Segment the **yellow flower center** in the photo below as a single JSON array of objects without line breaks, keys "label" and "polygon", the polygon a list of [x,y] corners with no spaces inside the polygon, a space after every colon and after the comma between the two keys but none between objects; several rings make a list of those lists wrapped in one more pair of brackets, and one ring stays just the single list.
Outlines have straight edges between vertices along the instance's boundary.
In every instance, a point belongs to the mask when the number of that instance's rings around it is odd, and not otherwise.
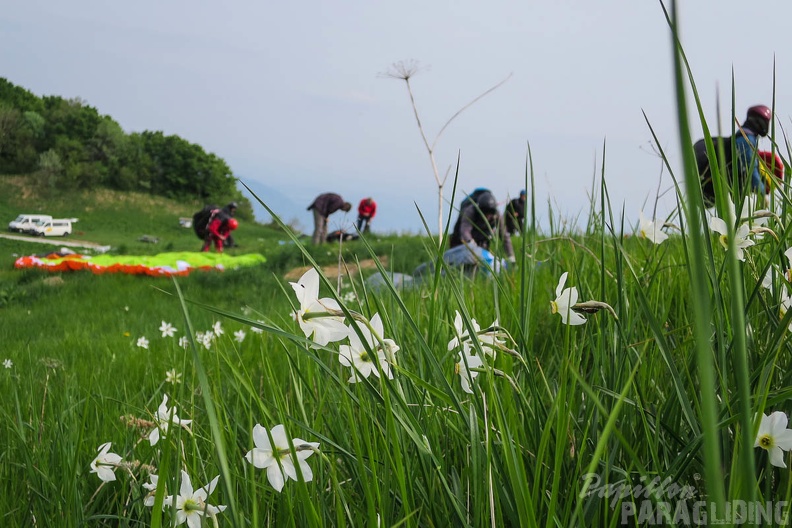
[{"label": "yellow flower center", "polygon": [[202,509],[200,505],[196,500],[192,499],[187,499],[184,503],[183,508],[184,512],[199,511]]},{"label": "yellow flower center", "polygon": [[729,243],[727,235],[722,235],[719,237],[719,241],[722,246],[726,249],[728,249],[728,243]]},{"label": "yellow flower center", "polygon": [[558,313],[558,306],[556,302],[555,301],[551,301],[551,313],[554,314]]},{"label": "yellow flower center", "polygon": [[774,444],[773,439],[770,435],[766,434],[759,438],[759,446],[764,449],[768,449],[772,448]]}]

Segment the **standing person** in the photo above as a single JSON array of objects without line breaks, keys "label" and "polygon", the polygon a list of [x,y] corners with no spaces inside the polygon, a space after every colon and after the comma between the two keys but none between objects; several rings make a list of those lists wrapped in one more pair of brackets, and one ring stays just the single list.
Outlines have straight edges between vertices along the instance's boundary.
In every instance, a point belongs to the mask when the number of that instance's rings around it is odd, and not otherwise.
[{"label": "standing person", "polygon": [[507,230],[510,235],[517,233],[522,233],[525,216],[526,190],[522,190],[517,198],[512,199],[507,205],[504,212],[504,216]]},{"label": "standing person", "polygon": [[[765,192],[764,183],[760,173],[757,155],[758,138],[767,136],[772,116],[772,112],[770,108],[764,105],[755,105],[748,109],[746,118],[743,124],[733,137],[719,138],[713,138],[716,154],[720,155],[720,143],[725,157],[725,167],[719,167],[731,185],[736,183],[731,181],[732,173],[732,141],[737,157],[736,173],[738,177],[737,184],[741,190],[750,179],[751,190],[762,196]],[[715,193],[705,141],[702,139],[695,143],[694,147],[705,205],[710,208],[715,202]]]},{"label": "standing person", "polygon": [[377,203],[370,197],[362,199],[359,205],[358,209],[357,230],[361,233],[366,232],[367,234],[370,230],[370,224],[376,214]]},{"label": "standing person", "polygon": [[352,206],[349,202],[345,202],[340,195],[333,193],[323,193],[316,197],[316,198],[306,210],[313,210],[314,222],[314,232],[312,238],[312,243],[316,245],[326,242],[328,217],[339,209],[345,212],[349,212]]},{"label": "standing person", "polygon": [[764,182],[759,169],[759,162],[757,156],[758,138],[768,136],[770,123],[772,118],[772,112],[770,108],[764,105],[758,105],[748,108],[746,119],[740,130],[735,134],[735,143],[739,166],[740,181],[744,182],[746,177],[750,177],[751,189],[761,196],[765,194]]},{"label": "standing person", "polygon": [[[230,218],[234,218],[237,208],[237,202],[231,202],[222,209],[222,213]],[[223,245],[227,248],[234,247],[238,247],[230,231]]]},{"label": "standing person", "polygon": [[226,239],[230,236],[230,232],[238,227],[238,223],[236,219],[227,216],[221,213],[217,213],[211,220],[208,226],[208,230],[202,252],[209,252],[213,242],[217,252],[222,254]]},{"label": "standing person", "polygon": [[509,262],[514,262],[515,258],[511,238],[499,213],[497,201],[492,193],[487,190],[480,193],[474,199],[466,199],[459,213],[449,244],[450,249],[463,244],[478,246],[489,251],[490,241],[497,235],[502,241]]}]

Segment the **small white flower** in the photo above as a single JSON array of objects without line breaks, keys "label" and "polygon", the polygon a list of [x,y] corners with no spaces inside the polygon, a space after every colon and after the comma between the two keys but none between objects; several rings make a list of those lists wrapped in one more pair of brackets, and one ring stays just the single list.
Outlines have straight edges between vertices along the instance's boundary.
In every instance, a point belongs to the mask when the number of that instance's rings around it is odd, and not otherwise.
[{"label": "small white flower", "polygon": [[300,468],[304,481],[309,483],[313,478],[313,473],[306,461],[319,447],[319,443],[305,441],[299,438],[294,438],[291,443],[294,447],[296,456],[292,456],[285,430],[282,424],[276,426],[270,431],[272,442],[265,428],[257,423],[253,430],[253,437],[255,448],[247,453],[245,457],[254,467],[267,470],[267,477],[270,483],[276,491],[280,492],[288,479],[299,480],[295,465],[295,460]]},{"label": "small white flower", "polygon": [[787,429],[788,418],[783,412],[777,411],[768,416],[763,414],[761,420],[754,447],[760,447],[768,451],[771,464],[777,467],[787,468],[783,458],[783,451],[789,451],[792,447],[792,430]]},{"label": "small white flower", "polygon": [[459,361],[456,365],[455,370],[460,376],[462,389],[467,393],[473,393],[471,386],[474,379],[478,376],[479,372],[471,370],[482,366],[483,362],[477,355],[469,355],[462,351],[459,351]]},{"label": "small white flower", "polygon": [[176,407],[167,408],[168,397],[165,393],[163,400],[154,417],[157,425],[148,436],[150,443],[153,447],[158,442],[161,436],[163,437],[167,434],[170,424],[181,426],[189,431],[189,425],[192,420],[188,420],[180,419],[176,413]]},{"label": "small white flower", "polygon": [[163,338],[168,337],[173,337],[176,331],[175,327],[169,323],[162,321],[161,326],[158,328],[161,333]]},{"label": "small white flower", "polygon": [[149,342],[147,338],[143,336],[143,337],[138,338],[136,345],[138,347],[146,349],[149,349]]},{"label": "small white flower", "polygon": [[179,338],[178,345],[183,348],[186,349],[188,348],[190,343],[188,338],[187,336],[183,336]]},{"label": "small white flower", "polygon": [[[182,470],[182,478],[179,495],[175,497],[176,519],[175,525],[179,525],[186,522],[189,528],[201,528],[203,516],[213,517],[227,508],[224,505],[216,506],[206,503],[206,498],[214,491],[220,476],[215,477],[207,486],[194,491],[188,474]],[[174,497],[168,497],[167,504],[173,504]]]},{"label": "small white flower", "polygon": [[346,303],[350,303],[355,301],[356,299],[355,295],[353,291],[349,291],[342,296],[342,300]]},{"label": "small white flower", "polygon": [[213,334],[217,336],[224,334],[224,331],[219,320],[213,324],[212,329]]},{"label": "small white flower", "polygon": [[[447,346],[448,351],[451,351],[456,348],[461,346],[464,352],[469,352],[472,347],[468,330],[458,309],[455,313],[454,326],[454,332],[456,337],[450,340]],[[475,333],[480,332],[480,327],[475,319],[471,318],[471,325]]]},{"label": "small white flower", "polygon": [[239,343],[243,342],[246,336],[246,335],[245,331],[241,329],[235,332],[234,333],[234,340]]},{"label": "small white flower", "polygon": [[104,482],[116,481],[115,471],[122,459],[118,454],[108,452],[111,447],[111,441],[103,444],[98,448],[99,454],[90,464],[91,469],[90,473],[96,473],[99,478]]},{"label": "small white flower", "polygon": [[181,383],[182,374],[177,372],[174,368],[166,372],[166,383],[177,384]]},{"label": "small white flower", "polygon": [[641,211],[639,217],[639,230],[641,237],[645,238],[656,244],[660,244],[668,238],[668,235],[662,231],[656,226],[655,222],[644,217],[643,211]]},{"label": "small white flower", "polygon": [[[466,327],[458,309],[455,314],[454,327],[455,337],[449,341],[447,348],[449,352],[459,347],[467,354],[472,354],[474,349],[473,342]],[[484,353],[495,358],[497,349],[505,342],[499,338],[500,334],[495,329],[482,333],[480,326],[476,320],[471,318],[471,325],[475,333],[475,337]],[[497,319],[491,326],[493,328],[499,327]]]},{"label": "small white flower", "polygon": [[[750,231],[749,225],[746,223],[739,225],[734,235],[734,241],[736,248],[736,252],[738,260],[745,261],[744,249],[756,245],[754,241],[747,238]],[[727,251],[729,246],[728,231],[728,227],[724,220],[718,217],[711,217],[709,223],[709,225],[712,230],[720,234],[719,242]]]},{"label": "small white flower", "polygon": [[393,354],[400,349],[393,340],[382,338],[383,332],[383,325],[379,314],[375,314],[371,319],[370,324],[373,331],[364,324],[358,321],[352,323],[357,325],[366,343],[363,343],[351,324],[348,328],[350,345],[339,345],[339,359],[342,365],[352,368],[352,374],[348,381],[350,383],[356,383],[362,378],[367,378],[372,372],[375,376],[380,377],[380,370],[389,379],[394,378],[390,368],[390,363],[393,359]]},{"label": "small white flower", "polygon": [[561,316],[563,324],[574,325],[580,325],[585,323],[586,319],[570,308],[578,302],[578,292],[576,287],[568,288],[564,288],[565,283],[567,278],[568,272],[564,272],[560,278],[556,290],[557,298],[551,302],[551,310],[553,314],[557,313]]},{"label": "small white flower", "polygon": [[310,269],[301,277],[297,283],[290,283],[297,297],[300,306],[298,310],[292,313],[292,317],[298,322],[306,338],[312,339],[315,343],[314,347],[324,346],[331,342],[340,341],[346,337],[348,330],[341,316],[327,315],[329,310],[340,312],[340,307],[334,299],[326,298],[319,299],[319,275],[315,269]]},{"label": "small white flower", "polygon": [[3,362],[3,367],[7,369],[11,369],[13,367],[13,363],[11,359],[5,359]]},{"label": "small white flower", "polygon": [[[257,334],[261,334],[263,333],[263,329],[254,326],[250,326],[252,327],[250,328],[252,332]],[[259,320],[258,323],[262,323],[263,324],[264,322]]]},{"label": "small white flower", "polygon": [[208,351],[211,347],[211,343],[215,340],[215,335],[212,330],[205,332],[196,332],[196,340],[204,346]]},{"label": "small white flower", "polygon": [[[158,483],[158,475],[150,474],[148,483],[143,483],[141,486],[150,492],[145,496],[144,501],[144,506],[148,507],[152,507],[155,503],[155,499],[156,491]],[[166,497],[164,503],[163,501],[163,506],[170,506],[171,497]],[[167,491],[164,492],[167,494]]]}]

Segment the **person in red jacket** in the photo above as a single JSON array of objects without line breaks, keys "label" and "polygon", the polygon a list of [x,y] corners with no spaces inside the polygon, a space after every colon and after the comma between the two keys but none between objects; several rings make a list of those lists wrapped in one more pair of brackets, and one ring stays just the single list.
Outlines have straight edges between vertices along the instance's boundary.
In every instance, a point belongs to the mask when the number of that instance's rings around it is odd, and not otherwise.
[{"label": "person in red jacket", "polygon": [[370,231],[370,224],[376,214],[376,210],[377,206],[375,201],[370,197],[362,199],[359,205],[358,209],[357,230],[361,233]]},{"label": "person in red jacket", "polygon": [[326,241],[328,219],[329,215],[339,210],[346,212],[350,211],[352,206],[349,202],[345,202],[341,196],[335,193],[323,193],[316,197],[316,199],[308,206],[307,210],[312,210],[314,218],[314,231],[312,239],[313,244],[320,245]]},{"label": "person in red jacket", "polygon": [[208,233],[206,237],[202,252],[208,252],[213,242],[217,252],[222,253],[226,239],[230,236],[230,232],[238,227],[238,223],[235,218],[220,214],[216,214],[212,219],[208,226]]}]

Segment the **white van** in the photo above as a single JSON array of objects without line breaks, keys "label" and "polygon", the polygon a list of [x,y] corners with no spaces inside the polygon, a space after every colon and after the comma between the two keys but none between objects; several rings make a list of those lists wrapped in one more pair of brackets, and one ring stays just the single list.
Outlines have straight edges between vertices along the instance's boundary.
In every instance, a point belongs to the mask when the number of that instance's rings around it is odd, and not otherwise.
[{"label": "white van", "polygon": [[38,236],[66,236],[72,234],[72,219],[52,219],[41,222],[38,222],[35,227],[33,233]]},{"label": "white van", "polygon": [[17,218],[8,224],[9,231],[24,232],[31,232],[37,222],[44,222],[52,220],[52,216],[36,214],[20,214]]}]

